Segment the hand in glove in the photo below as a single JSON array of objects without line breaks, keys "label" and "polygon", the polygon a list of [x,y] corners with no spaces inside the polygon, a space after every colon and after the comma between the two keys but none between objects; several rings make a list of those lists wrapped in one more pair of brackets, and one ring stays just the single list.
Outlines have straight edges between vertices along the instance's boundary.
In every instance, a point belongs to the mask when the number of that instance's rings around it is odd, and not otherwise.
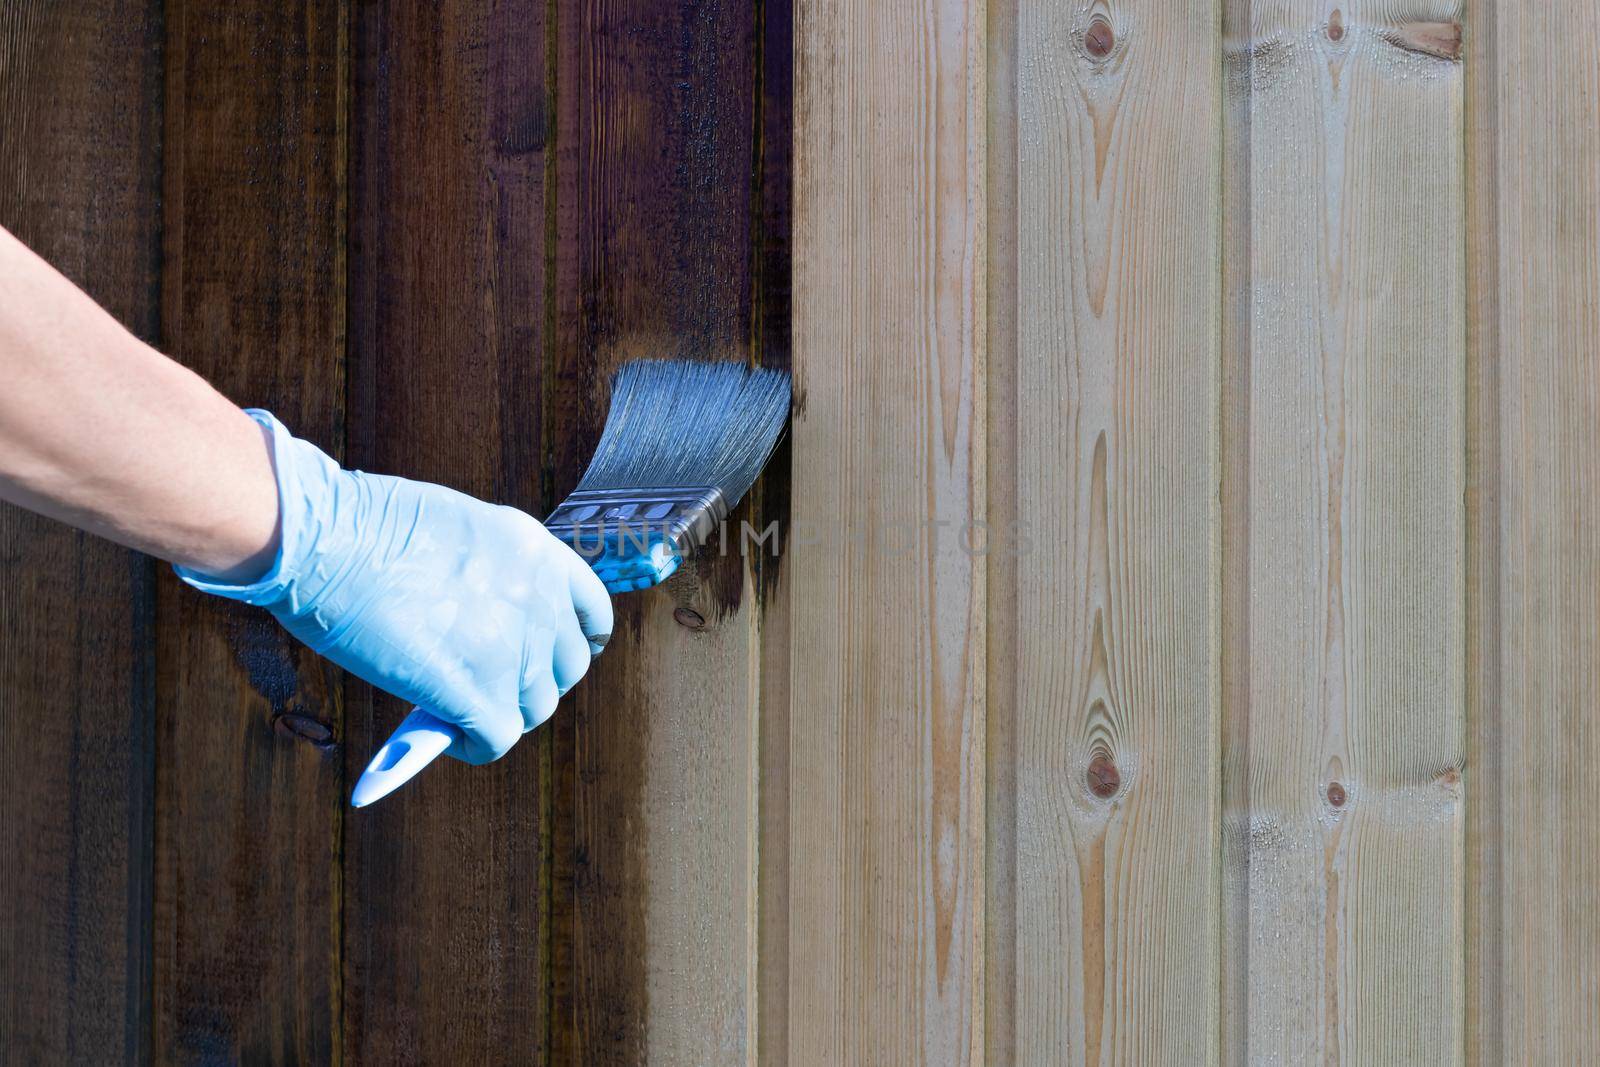
[{"label": "hand in glove", "polygon": [[584,560],[529,515],[510,507],[492,505],[439,485],[342,469],[316,447],[291,435],[270,413],[252,410],[248,413],[270,433],[280,501],[281,550],[265,576],[246,585],[218,581],[179,566],[180,577],[198,589],[264,607],[311,649],[352,673],[460,728],[462,736],[448,753],[471,764],[493,761],[554,712],[559,697],[579,681],[610,636],[614,619],[606,588]]}]

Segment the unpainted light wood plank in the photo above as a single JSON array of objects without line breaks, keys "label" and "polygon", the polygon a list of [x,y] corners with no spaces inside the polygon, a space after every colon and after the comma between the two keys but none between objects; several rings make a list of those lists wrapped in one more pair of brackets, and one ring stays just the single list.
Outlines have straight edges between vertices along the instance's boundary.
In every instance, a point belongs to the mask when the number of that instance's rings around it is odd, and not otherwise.
[{"label": "unpainted light wood plank", "polygon": [[1222,209],[1221,380],[1222,414],[1220,429],[1222,472],[1221,503],[1221,762],[1223,841],[1220,1030],[1224,1063],[1242,1063],[1248,1046],[1250,962],[1249,947],[1249,715],[1238,711],[1249,707],[1249,639],[1251,622],[1248,539],[1250,516],[1249,446],[1251,391],[1250,368],[1251,267],[1250,156],[1251,0],[1222,0],[1223,123]]},{"label": "unpainted light wood plank", "polygon": [[[138,1063],[150,1059],[150,939],[154,719],[152,565],[146,557],[0,503],[0,881],[0,1060],[18,1063]],[[0,223],[147,341],[155,341],[159,323],[161,63],[159,3],[110,1],[69,5],[23,2],[0,5]]]},{"label": "unpainted light wood plank", "polygon": [[[553,117],[548,59],[549,3],[452,0],[444,4],[374,3],[353,10],[350,461],[363,468],[432,481],[542,516],[551,506],[545,457],[550,446],[556,362],[551,344],[548,241]],[[552,924],[550,905],[555,842],[550,728],[526,735],[503,759],[482,767],[441,759],[401,791],[345,818],[345,1056],[354,1063],[562,1063],[552,1051]],[[352,779],[410,707],[351,680],[347,781]]]},{"label": "unpainted light wood plank", "polygon": [[985,503],[985,15],[981,5],[800,0],[796,17],[794,337],[797,403],[793,435],[793,530],[783,567],[791,584],[789,1060],[795,1063],[976,1062],[983,1054],[985,563],[962,547]]},{"label": "unpainted light wood plank", "polygon": [[[296,643],[262,610],[195,593],[163,567],[157,589],[158,657],[156,907],[155,912],[156,1058],[165,1061],[328,1062],[338,1055],[343,707],[340,672]],[[345,322],[344,288],[345,12],[341,3],[244,2],[220,6],[174,0],[165,5],[166,120],[164,145],[162,349],[208,379],[236,403],[270,409],[293,430],[338,457],[343,453]]]},{"label": "unpainted light wood plank", "polygon": [[[718,547],[662,589],[616,597],[617,629],[606,653],[557,716],[555,761],[572,772],[556,802],[571,835],[560,847],[554,920],[571,938],[559,1009],[572,1028],[555,1054],[578,1062],[745,1063],[755,1056],[759,990],[756,974],[761,607],[754,561],[739,554],[738,523],[755,515],[749,503],[734,514],[727,552]],[[758,247],[757,236],[782,226],[762,196],[760,43],[759,6],[744,0],[683,4],[581,1],[557,5],[553,39],[557,101],[552,316],[562,386],[573,399],[550,450],[557,495],[573,488],[605,419],[609,376],[626,360],[641,358],[783,360],[784,352],[767,352],[770,330],[783,330],[782,304],[764,297],[785,268],[781,244]]]},{"label": "unpainted light wood plank", "polygon": [[1499,486],[1501,463],[1499,332],[1500,325],[1497,35],[1493,4],[1467,0],[1463,48],[1466,134],[1467,285],[1466,650],[1467,765],[1463,776],[1472,795],[1465,819],[1466,899],[1464,914],[1466,1061],[1476,1067],[1504,1064],[1502,890],[1501,613],[1501,555]]},{"label": "unpainted light wood plank", "polygon": [[1256,1062],[1455,1062],[1463,1055],[1464,457],[1465,282],[1463,132],[1459,8],[1455,0],[1391,0],[1337,6],[1303,0],[1273,0],[1249,8],[1248,343],[1228,351],[1248,380],[1248,431],[1228,438],[1247,452],[1247,515],[1229,580],[1245,582],[1247,651],[1228,711],[1230,741],[1245,744],[1248,817],[1229,819],[1229,853],[1245,852],[1244,921],[1228,931],[1245,942],[1243,1026],[1229,1029],[1228,1059]]},{"label": "unpainted light wood plank", "polygon": [[1470,1053],[1474,1062],[1576,1063],[1592,1058],[1600,1040],[1600,827],[1593,813],[1600,786],[1600,728],[1594,696],[1600,673],[1600,230],[1600,130],[1594,118],[1600,87],[1600,11],[1581,0],[1513,5],[1472,3],[1474,120],[1469,145],[1472,187],[1472,296],[1483,301],[1473,336],[1475,537],[1474,726],[1473,800],[1484,808],[1473,822]]},{"label": "unpainted light wood plank", "polygon": [[1015,611],[1014,764],[1014,1031],[1016,1063],[1211,1062],[1217,1055],[1219,917],[1218,421],[1221,90],[1216,0],[1076,6],[1020,2],[1017,34],[1015,471],[1017,520],[1027,542],[1018,558],[1015,601],[991,603],[991,612]]},{"label": "unpainted light wood plank", "polygon": [[[986,45],[986,365],[986,522],[990,530],[1013,531],[1017,526],[1019,506],[1016,463],[1018,423],[1018,242],[1022,221],[1017,214],[1020,112],[1018,104],[1019,0],[993,0],[987,6]],[[1017,990],[1017,758],[1018,614],[1016,610],[1021,564],[1016,551],[991,551],[985,558],[986,608],[985,631],[985,779],[984,1060],[989,1063],[1018,1063]]]}]

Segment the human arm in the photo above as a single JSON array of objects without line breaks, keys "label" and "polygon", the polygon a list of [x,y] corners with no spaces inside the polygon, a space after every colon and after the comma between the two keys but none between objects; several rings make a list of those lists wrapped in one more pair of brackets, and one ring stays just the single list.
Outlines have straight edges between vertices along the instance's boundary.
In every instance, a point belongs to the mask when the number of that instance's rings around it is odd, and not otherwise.
[{"label": "human arm", "polygon": [[604,586],[580,558],[528,515],[428,483],[347,470],[264,412],[242,412],[196,375],[141,342],[11,235],[0,232],[0,497],[176,563],[183,580],[202,590],[264,607],[306,645],[353,673],[459,726],[464,737],[450,754],[475,763],[495,758],[551,714],[560,695],[577,682],[611,633],[612,616]]},{"label": "human arm", "polygon": [[0,498],[183,566],[227,579],[262,573],[278,548],[278,498],[270,456],[261,427],[199,376],[133,336],[102,308],[4,229],[0,228],[0,443]]}]

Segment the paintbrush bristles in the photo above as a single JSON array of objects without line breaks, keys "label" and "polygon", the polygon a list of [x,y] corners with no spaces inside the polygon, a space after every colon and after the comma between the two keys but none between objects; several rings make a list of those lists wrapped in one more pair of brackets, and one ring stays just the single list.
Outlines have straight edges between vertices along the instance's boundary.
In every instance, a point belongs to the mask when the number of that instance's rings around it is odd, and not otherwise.
[{"label": "paintbrush bristles", "polygon": [[641,360],[623,366],[613,380],[610,410],[596,452],[577,489],[585,491],[628,488],[717,487],[730,510],[750,487],[767,460],[788,418],[791,399],[788,373],[727,362]]}]

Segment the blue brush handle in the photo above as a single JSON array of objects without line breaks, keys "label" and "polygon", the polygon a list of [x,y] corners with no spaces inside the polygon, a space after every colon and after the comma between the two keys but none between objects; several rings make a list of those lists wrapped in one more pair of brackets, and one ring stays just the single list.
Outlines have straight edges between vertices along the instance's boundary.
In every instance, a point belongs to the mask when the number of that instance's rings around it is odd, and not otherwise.
[{"label": "blue brush handle", "polygon": [[[362,808],[393,792],[462,738],[459,728],[416,706],[373,757],[354,788],[351,799],[353,807]],[[658,534],[645,537],[595,538],[587,543],[581,537],[569,542],[585,559],[613,594],[648,588],[669,578],[680,566],[683,558],[675,545]]]}]

